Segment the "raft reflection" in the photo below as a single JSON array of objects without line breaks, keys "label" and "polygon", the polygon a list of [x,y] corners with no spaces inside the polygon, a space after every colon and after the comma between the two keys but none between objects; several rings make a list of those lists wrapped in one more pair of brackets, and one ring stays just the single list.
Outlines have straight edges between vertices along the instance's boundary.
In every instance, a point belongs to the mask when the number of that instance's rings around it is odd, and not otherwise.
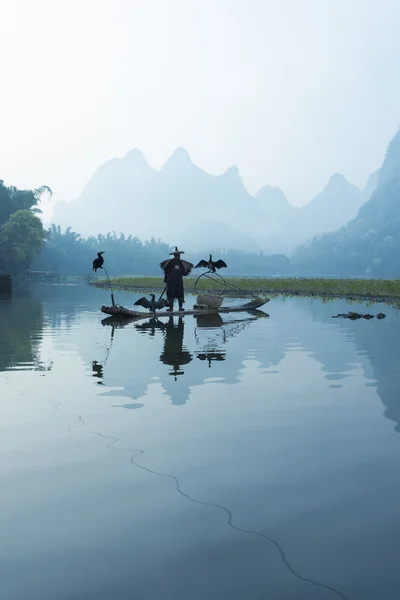
[{"label": "raft reflection", "polygon": [[[124,362],[126,369],[119,363],[119,368],[127,372],[131,369],[131,376],[124,376],[123,380],[128,381],[122,392],[109,391],[105,395],[128,395],[135,401],[144,396],[149,385],[156,381],[162,385],[164,395],[169,396],[172,405],[181,405],[186,403],[190,395],[191,388],[201,384],[210,377],[208,369],[212,368],[213,364],[226,360],[225,346],[229,340],[238,335],[242,330],[259,317],[269,316],[261,311],[252,311],[251,315],[243,319],[231,318],[223,319],[219,314],[178,317],[170,316],[167,321],[152,317],[144,322],[134,322],[134,329],[141,335],[145,335],[150,343],[143,345],[143,354],[136,354],[136,361],[130,368],[128,357]],[[132,320],[128,321],[109,317],[102,321],[102,325],[111,325],[112,331],[132,325]],[[235,377],[239,367],[235,358],[232,362],[232,374],[230,367],[223,374],[223,379]],[[168,369],[160,371],[152,358],[156,352],[160,363]],[[126,408],[140,407],[136,402],[118,406]],[[117,383],[114,378],[112,384],[121,385],[121,377]],[[162,342],[157,354],[156,344]],[[194,358],[198,359],[197,368],[193,362]],[[187,368],[192,364],[189,375]],[[156,371],[158,377],[153,377]]]}]

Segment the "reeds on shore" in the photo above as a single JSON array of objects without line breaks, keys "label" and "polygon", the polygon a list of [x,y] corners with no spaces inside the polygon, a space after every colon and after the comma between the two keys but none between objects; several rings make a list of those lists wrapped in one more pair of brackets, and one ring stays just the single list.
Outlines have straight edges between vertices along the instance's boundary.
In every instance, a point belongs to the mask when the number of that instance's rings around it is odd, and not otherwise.
[{"label": "reeds on shore", "polygon": [[[205,291],[219,293],[223,292],[225,296],[246,296],[250,294],[264,295],[309,296],[339,298],[346,298],[356,300],[385,301],[400,301],[400,280],[362,279],[302,278],[226,278],[226,288],[220,277],[202,277],[197,283],[197,291]],[[165,285],[162,277],[120,277],[112,278],[111,282],[114,288],[132,291],[162,291]],[[185,282],[185,289],[187,293],[195,293],[196,277],[186,277]],[[100,287],[108,287],[107,279],[99,279],[91,284]]]}]

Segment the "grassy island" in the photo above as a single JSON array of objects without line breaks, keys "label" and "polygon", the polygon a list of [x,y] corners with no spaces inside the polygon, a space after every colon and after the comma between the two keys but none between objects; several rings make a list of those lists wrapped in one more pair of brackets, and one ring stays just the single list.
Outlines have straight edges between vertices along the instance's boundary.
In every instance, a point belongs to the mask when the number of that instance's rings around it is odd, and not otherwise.
[{"label": "grassy island", "polygon": [[[378,302],[400,303],[400,280],[362,279],[295,278],[226,278],[227,285],[224,295],[235,297],[247,296],[251,294],[258,295],[273,295],[337,298],[345,298],[351,300]],[[160,292],[164,289],[163,277],[119,277],[110,279],[115,290],[119,289],[140,292]],[[218,277],[213,279],[202,277],[198,283],[197,291],[220,292],[224,290],[222,282]],[[196,277],[186,277],[185,282],[185,289],[187,293],[194,293]],[[104,278],[100,278],[91,285],[108,288],[108,281]]]}]

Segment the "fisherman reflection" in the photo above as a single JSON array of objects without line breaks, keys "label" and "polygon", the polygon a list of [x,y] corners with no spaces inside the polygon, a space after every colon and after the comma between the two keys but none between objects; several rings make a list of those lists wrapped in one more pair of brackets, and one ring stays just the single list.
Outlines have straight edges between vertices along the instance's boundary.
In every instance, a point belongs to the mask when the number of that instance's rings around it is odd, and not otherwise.
[{"label": "fisherman reflection", "polygon": [[162,354],[160,356],[160,360],[163,364],[170,365],[172,368],[169,373],[169,374],[174,376],[175,381],[177,381],[177,377],[185,372],[181,369],[181,365],[185,365],[191,362],[193,358],[192,354],[183,348],[184,324],[182,317],[179,317],[177,325],[175,325],[173,317],[171,315],[164,329],[164,346]]}]

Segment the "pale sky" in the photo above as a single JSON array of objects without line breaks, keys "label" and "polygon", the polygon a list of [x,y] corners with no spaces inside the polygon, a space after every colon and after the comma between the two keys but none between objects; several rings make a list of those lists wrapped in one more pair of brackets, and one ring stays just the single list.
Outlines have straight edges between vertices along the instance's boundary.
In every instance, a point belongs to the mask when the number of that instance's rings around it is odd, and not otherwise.
[{"label": "pale sky", "polygon": [[75,199],[100,163],[135,148],[141,149],[152,166],[158,169],[178,145],[186,147],[195,163],[210,173],[219,174],[235,163],[247,188],[253,194],[264,184],[280,186],[293,204],[303,204],[320,191],[333,172],[341,172],[353,183],[363,187],[369,174],[380,166],[388,143],[400,125],[400,0],[0,0],[0,65],[1,69],[0,120],[0,176],[6,183],[28,188],[47,183],[54,191],[54,201]]}]

